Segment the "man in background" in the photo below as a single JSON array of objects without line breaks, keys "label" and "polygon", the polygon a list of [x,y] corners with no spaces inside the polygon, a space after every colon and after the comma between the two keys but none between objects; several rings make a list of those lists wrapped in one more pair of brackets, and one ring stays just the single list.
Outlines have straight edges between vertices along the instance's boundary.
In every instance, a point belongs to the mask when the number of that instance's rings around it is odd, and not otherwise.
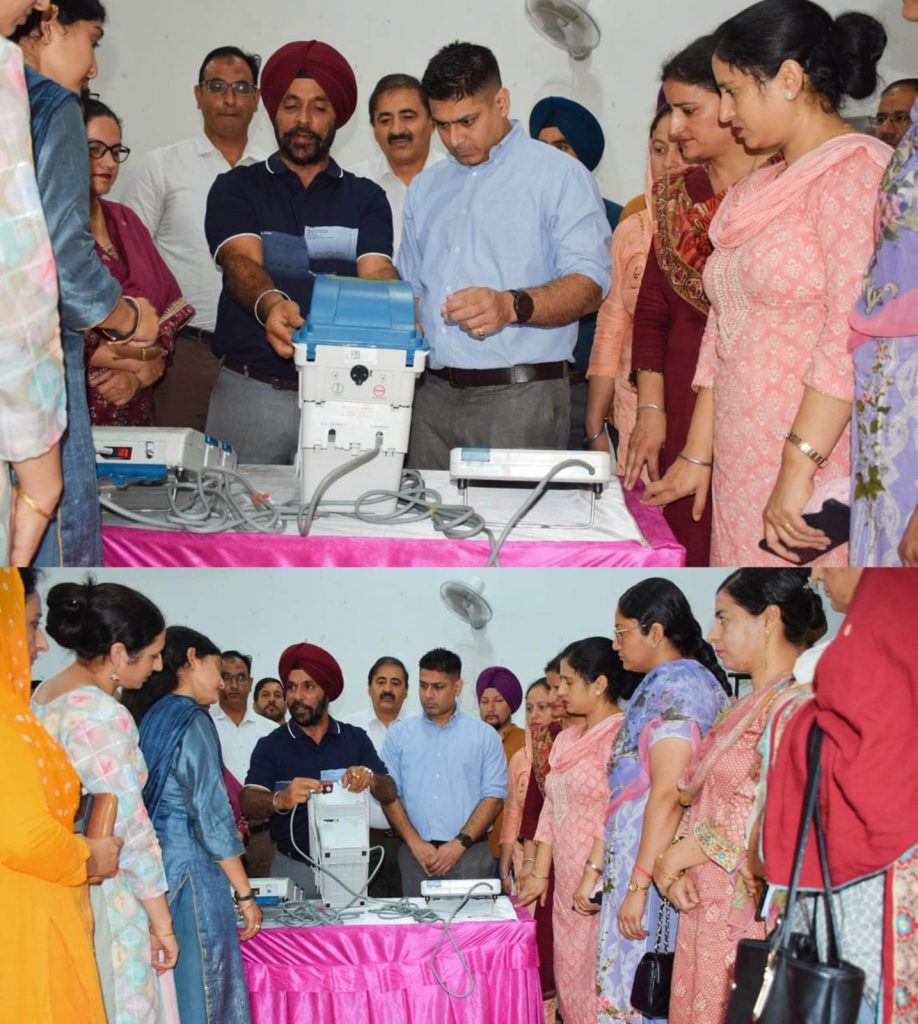
[{"label": "man in background", "polygon": [[882,92],[875,117],[876,133],[877,137],[894,148],[900,143],[911,124],[911,110],[918,97],[918,78],[908,78],[895,81],[886,87]]},{"label": "man in background", "polygon": [[286,706],[283,688],[279,680],[273,677],[264,677],[255,684],[253,695],[253,700],[255,711],[276,724],[282,724],[286,719]]},{"label": "man in background", "polygon": [[429,166],[444,159],[443,154],[430,148],[434,128],[428,101],[420,82],[411,75],[397,73],[384,76],[377,84],[369,100],[369,117],[379,152],[371,158],[352,167],[354,175],[369,178],[384,189],[392,211],[394,259],[397,260],[402,228],[403,205],[408,188],[414,178]]},{"label": "man in background", "polygon": [[[381,656],[371,667],[368,674],[368,693],[371,703],[370,707],[348,717],[349,723],[366,730],[377,752],[381,752],[388,729],[403,718],[403,707],[408,691],[408,672],[402,660],[391,656]],[[371,883],[368,892],[370,896],[385,898],[399,898],[402,894],[398,857],[402,841],[399,835],[391,826],[379,802],[371,797],[370,804],[370,833],[371,845],[381,846],[384,854],[382,866]],[[372,858],[370,867],[377,862]]]},{"label": "man in background", "polygon": [[196,137],[150,151],[130,175],[123,199],[140,217],[150,231],[158,249],[196,313],[179,333],[168,371],[156,387],[154,423],[158,426],[190,427],[204,432],[210,395],[217,378],[220,362],[211,350],[222,277],[210,257],[204,229],[207,195],[216,177],[235,166],[251,164],[265,157],[259,147],[249,144],[248,129],[257,108],[260,58],[235,46],[219,46],[204,57],[193,92],[203,120],[202,132]]}]

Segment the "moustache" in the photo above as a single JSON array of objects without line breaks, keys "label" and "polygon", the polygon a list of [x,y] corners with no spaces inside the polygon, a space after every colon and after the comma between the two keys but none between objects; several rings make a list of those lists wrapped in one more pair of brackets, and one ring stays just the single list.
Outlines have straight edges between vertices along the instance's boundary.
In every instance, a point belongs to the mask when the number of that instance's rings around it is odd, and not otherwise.
[{"label": "moustache", "polygon": [[388,143],[391,144],[398,141],[406,141],[408,142],[413,141],[413,135],[409,133],[403,133],[401,134],[390,134],[387,138]]},{"label": "moustache", "polygon": [[294,129],[284,134],[283,138],[285,142],[289,143],[295,140],[302,142],[319,143],[323,141],[320,136],[308,129]]}]

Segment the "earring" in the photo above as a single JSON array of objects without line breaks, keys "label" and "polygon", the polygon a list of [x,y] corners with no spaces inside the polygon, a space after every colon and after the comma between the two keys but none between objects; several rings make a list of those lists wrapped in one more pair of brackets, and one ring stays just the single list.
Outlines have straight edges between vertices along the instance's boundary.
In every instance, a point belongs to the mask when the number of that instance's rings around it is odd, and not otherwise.
[{"label": "earring", "polygon": [[784,95],[785,101],[792,101],[795,99],[795,95],[791,89],[786,89]]},{"label": "earring", "polygon": [[120,680],[120,676],[115,672],[109,674],[109,679],[113,682],[117,684]]},{"label": "earring", "polygon": [[764,664],[766,669],[768,668],[770,660],[770,646],[771,630],[766,628],[764,635]]}]

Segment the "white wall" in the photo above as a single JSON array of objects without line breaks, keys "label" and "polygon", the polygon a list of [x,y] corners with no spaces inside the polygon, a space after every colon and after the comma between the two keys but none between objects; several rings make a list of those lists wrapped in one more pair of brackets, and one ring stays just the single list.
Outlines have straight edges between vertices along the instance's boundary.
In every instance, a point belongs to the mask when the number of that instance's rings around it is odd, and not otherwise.
[{"label": "white wall", "polygon": [[[306,640],[327,648],[341,663],[346,681],[345,692],[333,708],[341,716],[366,705],[366,673],[376,657],[386,653],[401,658],[409,668],[412,687],[407,708],[417,712],[417,661],[428,650],[439,645],[455,651],[462,658],[466,708],[474,708],[474,683],[480,669],[499,663],[510,667],[525,684],[541,676],[543,665],[568,642],[592,635],[611,636],[616,598],[633,583],[650,575],[669,576],[684,590],[703,629],[711,627],[716,588],[728,573],[722,569],[670,570],[489,570],[477,574],[485,583],[484,595],[493,608],[493,618],[484,630],[475,633],[444,607],[439,598],[439,586],[447,579],[473,580],[475,572],[463,570],[419,569],[363,570],[279,569],[275,570],[94,569],[97,580],[119,582],[144,592],[161,608],[169,624],[184,624],[205,634],[223,649],[235,648],[252,655],[254,678],[276,673],[279,653],[289,644]],[[70,656],[51,642],[52,648],[35,665],[35,678],[46,678],[66,664]],[[78,570],[46,570],[40,587],[44,594],[56,582],[85,578]],[[831,629],[836,630],[840,617],[830,612]]]},{"label": "white wall", "polygon": [[[578,63],[537,35],[526,19],[523,0],[464,0],[455,4],[436,0],[328,0],[324,4],[276,0],[243,3],[233,0],[109,0],[109,22],[98,54],[99,78],[93,87],[125,120],[126,143],[133,148],[135,160],[148,149],[192,135],[200,124],[192,92],[201,58],[214,46],[231,43],[267,56],[291,38],[320,38],[339,48],[353,62],[361,91],[354,119],[339,134],[334,154],[345,167],[370,155],[374,145],[364,109],[374,83],[384,74],[402,70],[420,76],[429,58],[444,44],[459,38],[488,45],[495,51],[512,96],[512,114],[527,123],[530,107],[542,96],[554,93],[570,96],[592,108],[604,126],[608,146],[598,173],[604,196],[623,202],[642,189],[646,133],[657,95],[659,67],[664,58],[742,8],[742,0],[647,0],[637,3],[585,0],[604,31],[602,41],[588,60]],[[902,21],[900,0],[822,0],[835,15],[854,6],[882,18],[892,39],[882,66],[887,80],[918,72],[918,28]],[[270,148],[274,139],[262,109],[253,123],[254,137]],[[874,103],[851,106],[850,113],[872,111]]]}]

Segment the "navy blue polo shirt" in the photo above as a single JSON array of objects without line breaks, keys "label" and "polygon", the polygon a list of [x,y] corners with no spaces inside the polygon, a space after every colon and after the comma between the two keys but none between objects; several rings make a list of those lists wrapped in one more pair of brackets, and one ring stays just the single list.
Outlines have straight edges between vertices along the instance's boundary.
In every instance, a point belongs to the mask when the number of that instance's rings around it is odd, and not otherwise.
[{"label": "navy blue polo shirt", "polygon": [[[276,153],[263,162],[234,168],[216,178],[208,196],[204,231],[212,254],[216,257],[223,242],[240,235],[257,235],[263,240],[264,266],[276,286],[298,303],[306,318],[312,295],[312,272],[356,276],[357,257],[370,254],[393,255],[392,213],[384,191],[376,183],[343,170],[332,160],[306,188]],[[263,373],[280,378],[296,379],[294,360],[278,358],[265,339],[264,328],[258,324],[251,309],[242,307],[231,293],[225,281],[219,300],[213,347],[215,354],[228,356]]]},{"label": "navy blue polo shirt", "polygon": [[[361,728],[329,718],[328,728],[318,745],[292,720],[259,740],[253,751],[245,784],[262,788],[272,793],[281,791],[296,777],[320,779],[322,770],[344,769],[359,765],[369,767],[375,774],[388,774],[367,733]],[[282,853],[295,855],[290,840],[290,814],[274,813],[270,818],[270,835]],[[294,822],[294,836],[301,849],[309,853],[308,802],[297,809]]]}]

